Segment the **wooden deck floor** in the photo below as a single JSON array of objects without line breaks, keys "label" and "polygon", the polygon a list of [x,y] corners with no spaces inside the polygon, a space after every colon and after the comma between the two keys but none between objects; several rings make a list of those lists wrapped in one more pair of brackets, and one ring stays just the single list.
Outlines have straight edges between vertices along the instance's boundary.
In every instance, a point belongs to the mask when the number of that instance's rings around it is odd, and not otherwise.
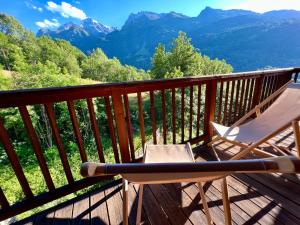
[{"label": "wooden deck floor", "polygon": [[[274,174],[272,175],[252,174],[250,175],[237,175],[228,177],[228,187],[233,224],[259,224],[263,225],[270,224],[300,225],[300,176],[296,175],[290,175]],[[122,194],[120,181],[116,181],[108,186],[68,202],[64,204],[32,217],[16,224],[49,224],[53,225],[60,224],[82,224],[95,225],[97,224],[114,225],[122,223]],[[143,224],[160,225],[174,224],[178,225],[189,224],[206,224],[205,215],[203,210],[197,188],[192,182],[185,184],[155,185],[147,185],[144,192],[142,218]],[[221,187],[219,181],[211,183],[206,183],[204,187],[213,220],[215,224],[224,224],[223,215],[223,210],[221,196]],[[129,194],[130,208],[130,224],[134,224],[136,214],[138,185],[131,186]],[[275,139],[276,142],[290,149],[296,155],[291,130],[287,130]],[[239,149],[227,143],[218,143],[217,148],[220,152],[224,152],[223,157],[226,158],[238,151]],[[208,153],[209,149],[201,148],[194,149],[197,160],[212,159]]]}]

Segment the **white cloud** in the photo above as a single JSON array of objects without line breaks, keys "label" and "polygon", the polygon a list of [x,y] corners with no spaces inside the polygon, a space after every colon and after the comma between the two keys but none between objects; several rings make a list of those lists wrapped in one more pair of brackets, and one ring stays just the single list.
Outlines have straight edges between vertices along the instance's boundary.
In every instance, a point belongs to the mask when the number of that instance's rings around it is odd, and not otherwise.
[{"label": "white cloud", "polygon": [[68,18],[70,17],[77,18],[82,20],[87,18],[87,17],[84,11],[75,7],[70,4],[65,2],[61,2],[61,5],[55,3],[51,1],[50,0],[47,4],[46,8],[52,12],[57,12],[61,14],[61,16]]},{"label": "white cloud", "polygon": [[250,0],[246,1],[241,2],[243,3],[236,3],[232,5],[228,5],[225,9],[244,9],[262,13],[273,10],[278,10],[287,9],[300,10],[300,1],[298,0]]},{"label": "white cloud", "polygon": [[40,12],[43,12],[43,9],[40,7],[39,7],[32,5],[32,8]]},{"label": "white cloud", "polygon": [[25,1],[26,6],[29,8],[36,10],[40,12],[43,12],[43,8],[41,7],[39,7],[35,5],[30,2]]},{"label": "white cloud", "polygon": [[50,20],[52,21],[45,19],[43,21],[39,21],[35,23],[35,24],[41,28],[50,28],[57,27],[61,24],[55,19]]}]

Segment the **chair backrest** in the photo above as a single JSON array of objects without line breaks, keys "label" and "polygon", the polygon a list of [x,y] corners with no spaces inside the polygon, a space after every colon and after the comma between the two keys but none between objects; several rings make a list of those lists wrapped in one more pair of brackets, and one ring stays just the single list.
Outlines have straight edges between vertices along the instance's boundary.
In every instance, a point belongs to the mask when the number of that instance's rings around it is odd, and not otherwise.
[{"label": "chair backrest", "polygon": [[300,115],[300,84],[292,83],[288,85],[286,90],[272,103],[270,107],[265,110],[261,115],[254,119],[244,124],[239,127],[241,133],[246,134],[254,141],[263,137],[277,130],[296,119],[299,119]]}]

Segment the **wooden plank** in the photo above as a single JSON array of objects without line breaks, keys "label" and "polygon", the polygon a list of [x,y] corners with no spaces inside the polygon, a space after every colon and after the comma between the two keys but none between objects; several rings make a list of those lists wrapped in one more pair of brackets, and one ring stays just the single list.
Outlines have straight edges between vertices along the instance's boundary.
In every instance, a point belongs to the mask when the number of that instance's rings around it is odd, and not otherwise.
[{"label": "wooden plank", "polygon": [[[270,80],[271,77],[267,76],[269,77],[264,77],[263,82],[262,88],[262,92],[260,102],[264,100],[268,97],[269,86]],[[261,112],[263,112],[265,110],[266,106],[265,106],[261,108],[260,111]]]},{"label": "wooden plank", "polygon": [[73,128],[74,135],[78,146],[80,155],[82,162],[86,162],[87,160],[87,156],[85,151],[83,142],[81,133],[79,127],[77,118],[75,110],[74,103],[73,101],[67,101],[68,110],[70,115],[71,120]]},{"label": "wooden plank", "polygon": [[[271,95],[272,91],[272,85],[274,81],[274,76],[270,76],[269,78],[268,76],[268,83],[266,89],[266,94],[264,99],[265,99]],[[266,104],[263,108],[262,106],[262,111],[264,111],[269,107],[270,103],[268,104]]]},{"label": "wooden plank", "polygon": [[260,76],[266,76],[275,73],[279,75],[286,76],[290,79],[291,73],[295,72],[293,67],[286,69],[281,69],[269,71],[257,71],[242,73],[225,74],[188,77],[177,78],[158,80],[137,81],[114,83],[95,84],[89,85],[83,85],[57,88],[45,88],[10,91],[4,91],[0,92],[0,108],[15,107],[23,105],[31,105],[48,103],[53,102],[60,102],[69,100],[84,99],[88,98],[109,96],[111,93],[111,88],[121,88],[126,87],[121,94],[151,91],[165,88],[166,89],[177,88],[185,86],[195,85],[212,80],[230,80],[244,78],[254,78]]},{"label": "wooden plank", "polygon": [[297,71],[299,70],[295,71],[294,78],[294,82],[296,83],[298,79],[299,75],[299,71]]},{"label": "wooden plank", "polygon": [[111,140],[112,144],[112,146],[114,154],[115,162],[118,163],[120,162],[119,156],[118,149],[116,141],[115,133],[114,129],[113,120],[111,109],[110,101],[109,97],[106,97],[104,98],[105,102],[106,114],[108,122],[108,126]]},{"label": "wooden plank", "polygon": [[27,109],[26,106],[20,106],[19,109],[23,122],[27,132],[29,138],[32,144],[33,149],[37,158],[39,165],[49,191],[51,191],[55,189],[49,170],[47,166],[45,158],[41,149],[41,147],[37,136],[33,126],[32,121],[29,114]]},{"label": "wooden plank", "polygon": [[226,83],[225,101],[224,106],[224,118],[222,124],[225,125],[226,125],[226,121],[228,116],[228,111],[227,113],[228,109],[227,111],[228,106],[228,102],[229,88],[230,84],[228,80]]},{"label": "wooden plank", "polygon": [[259,105],[261,94],[262,88],[262,84],[263,78],[261,77],[258,78],[257,77],[255,81],[254,92],[252,100],[251,107],[252,108],[254,108],[258,103]]},{"label": "wooden plank", "polygon": [[[232,217],[232,221],[233,221],[237,224],[247,224],[249,221],[249,224],[254,224],[258,225],[260,224],[259,221],[253,221],[249,215],[249,214],[247,211],[247,205],[245,209],[240,206],[239,203],[240,199],[242,199],[242,196],[232,194],[231,187],[228,186],[228,188],[230,192],[229,197],[230,195],[230,208]],[[219,182],[213,182],[208,191],[209,192],[214,193],[212,194],[216,195],[211,198],[216,200],[222,198],[222,196],[221,189],[217,188],[220,186]],[[221,204],[223,205],[223,203],[221,200],[220,203]],[[224,210],[224,205],[222,208],[222,210]]]},{"label": "wooden plank", "polygon": [[95,177],[85,178],[75,181],[71,184],[69,184],[59,187],[55,189],[50,193],[43,193],[33,197],[34,198],[24,200],[15,204],[10,206],[10,208],[4,209],[0,209],[0,221],[14,216],[47,203],[60,198],[67,195],[78,191],[95,184],[100,182],[101,181],[107,180],[113,178],[110,176],[107,176],[103,177]]},{"label": "wooden plank", "polygon": [[300,157],[300,136],[299,121],[292,121],[293,132],[295,141],[295,146],[297,151],[297,155],[299,159]]},{"label": "wooden plank", "polygon": [[43,225],[53,225],[54,219],[55,210],[51,211],[44,213],[41,214],[36,217],[35,224],[38,225],[42,224]]},{"label": "wooden plank", "polygon": [[112,93],[112,99],[114,111],[114,113],[116,125],[118,136],[120,150],[122,161],[123,163],[128,162],[126,163],[130,162],[129,144],[128,139],[127,127],[126,125],[125,114],[121,95],[117,90],[113,90]]},{"label": "wooden plank", "polygon": [[154,106],[154,94],[152,90],[150,93],[150,107],[151,113],[152,129],[153,143],[156,144],[157,144],[156,129],[156,118]]},{"label": "wooden plank", "polygon": [[200,127],[201,111],[201,85],[202,84],[198,85],[197,103],[197,120],[196,124],[197,128],[196,129],[196,136],[198,137],[200,133]]},{"label": "wooden plank", "polygon": [[274,177],[274,176],[266,174],[262,175],[253,174],[249,175],[249,176],[261,182],[261,183],[265,183],[267,181],[269,188],[279,193],[286,198],[290,199],[292,201],[297,204],[299,204],[300,200],[300,197],[298,193],[297,188],[300,188],[296,184],[287,180],[284,182],[281,181],[283,180]]},{"label": "wooden plank", "polygon": [[237,86],[235,98],[234,113],[234,115],[232,123],[236,122],[237,121],[236,117],[237,119],[238,110],[237,112],[238,108],[238,103],[240,103],[239,94],[240,96],[240,88],[241,82],[239,79],[237,82]]},{"label": "wooden plank", "polygon": [[131,158],[131,160],[135,161],[135,152],[133,140],[133,135],[131,121],[130,117],[130,113],[129,104],[128,95],[124,95],[123,98],[124,98],[124,102],[126,115],[126,119],[127,127],[129,142]]},{"label": "wooden plank", "polygon": [[161,90],[161,96],[162,110],[162,114],[163,130],[163,143],[166,144],[167,144],[167,132],[166,117],[166,111],[165,96],[165,90],[163,90],[165,89]]},{"label": "wooden plank", "polygon": [[262,183],[258,180],[254,179],[254,178],[247,175],[239,174],[241,175],[236,176],[239,180],[245,183],[250,184],[252,188],[271,201],[273,201],[280,205],[284,208],[288,210],[288,211],[299,219],[300,218],[299,211],[299,205],[293,202],[288,198],[273,190],[266,182],[266,180]]},{"label": "wooden plank", "polygon": [[276,76],[270,76],[270,81],[268,89],[268,95],[266,96],[270,96],[273,92],[273,88],[274,82]]},{"label": "wooden plank", "polygon": [[110,223],[110,225],[119,225],[121,224],[123,220],[122,201],[119,191],[121,190],[121,186],[118,185],[105,190],[105,194],[108,208],[108,212]]},{"label": "wooden plank", "polygon": [[106,198],[103,190],[99,191],[96,191],[98,192],[91,194],[90,200],[91,202],[91,210],[90,217],[91,225],[108,225],[109,223],[108,213],[107,209]]},{"label": "wooden plank", "polygon": [[[215,224],[224,224],[224,216],[221,206],[220,208],[216,202],[221,198],[216,198],[211,192],[207,190],[207,186],[210,184],[208,182],[205,186],[204,184],[204,188],[206,199],[208,203],[209,210],[212,216],[212,219]],[[193,184],[188,184],[184,186],[184,191],[191,199],[195,201],[196,204],[199,204],[200,199],[201,200],[199,196],[199,189]],[[236,224],[236,222],[232,220],[233,224]],[[201,205],[201,209],[203,209],[202,203]]]},{"label": "wooden plank", "polygon": [[276,90],[276,85],[278,80],[278,76],[273,76],[273,80],[271,88],[271,94],[273,94],[277,89]]},{"label": "wooden plank", "polygon": [[187,218],[183,212],[177,205],[164,187],[163,185],[149,185],[151,191],[155,197],[158,201],[161,207],[164,211],[168,217],[168,218],[172,224],[192,224],[190,220]]},{"label": "wooden plank", "polygon": [[211,126],[210,125],[210,121],[214,121],[215,115],[216,100],[217,82],[215,81],[210,81],[206,86],[205,108],[205,112],[204,125],[204,134],[208,134],[208,141],[212,138],[213,134],[213,130]]},{"label": "wooden plank", "polygon": [[[274,80],[272,90],[271,94],[272,92],[272,94],[281,87],[277,86],[278,84],[278,76],[274,76]],[[269,105],[270,105],[277,99],[275,99],[271,101]]]},{"label": "wooden plank", "polygon": [[[228,186],[228,192],[232,199],[233,202],[234,199],[238,199],[238,201],[234,201],[234,204],[241,208],[247,214],[248,214],[251,219],[249,220],[253,223],[258,222],[261,224],[275,224],[273,223],[279,224],[283,224],[281,223],[272,216],[265,210],[251,201],[253,194],[248,192],[248,195],[244,195],[240,193],[230,186]],[[221,192],[222,190],[221,186],[218,182],[214,182],[214,188]],[[232,203],[230,204],[233,205]]]},{"label": "wooden plank", "polygon": [[175,89],[172,89],[172,132],[173,144],[177,143],[176,142],[176,104],[175,93]]},{"label": "wooden plank", "polygon": [[266,93],[265,99],[266,98],[269,96],[270,96],[272,89],[271,90],[274,76],[269,76],[268,79],[268,83]]},{"label": "wooden plank", "polygon": [[268,80],[269,77],[263,77],[262,80],[262,86],[260,98],[259,102],[263,101],[265,99],[266,95]]},{"label": "wooden plank", "polygon": [[244,196],[249,195],[248,201],[251,201],[261,208],[263,212],[268,213],[278,220],[282,223],[291,224],[299,224],[300,222],[299,218],[297,218],[287,211],[287,209],[283,208],[282,207],[255,190],[252,186],[245,183],[241,182],[238,178],[230,176],[229,178],[228,176],[228,182],[229,186],[239,192],[239,195],[243,195]]},{"label": "wooden plank", "polygon": [[223,81],[244,78],[254,78],[260,76],[265,76],[276,73],[278,74],[289,75],[294,72],[294,68],[285,69],[266,71],[257,71],[242,73],[227,74],[219,75],[199,76],[168,79],[158,80],[136,81],[117,83],[111,83],[75,86],[56,88],[48,88],[32,89],[12,91],[4,91],[0,92],[0,108],[15,107],[23,105],[28,105],[41,104],[53,102],[60,102],[69,100],[84,99],[88,98],[110,96],[112,88],[123,88],[123,94],[128,93],[144,92],[162,89],[165,88],[171,89],[172,88],[177,88],[185,86],[195,85],[212,80],[218,80]]},{"label": "wooden plank", "polygon": [[[168,220],[168,218],[165,212],[162,210],[160,205],[148,186],[149,185],[145,185],[144,187],[143,200],[143,206],[144,210],[146,213],[149,220],[152,225],[157,224],[162,224],[166,225],[171,224]],[[136,192],[138,192],[138,186],[136,185],[134,185]],[[143,212],[142,215],[143,217]]]},{"label": "wooden plank", "polygon": [[140,130],[142,143],[142,147],[144,150],[145,141],[145,137],[144,120],[142,104],[142,101],[141,92],[139,92],[137,93],[138,103],[138,110],[139,120]]},{"label": "wooden plank", "polygon": [[183,185],[184,184],[179,183],[177,184],[168,184],[164,185],[166,189],[168,194],[170,195],[177,206],[181,207],[187,219],[188,218],[192,223],[193,224],[201,224],[205,225],[207,224],[207,220],[205,214],[201,209],[200,205],[195,200],[199,198],[198,195],[196,199],[191,199],[184,190]]},{"label": "wooden plank", "polygon": [[[136,191],[135,192],[135,188],[136,186],[138,191],[138,185],[130,184],[129,183],[128,194],[128,204],[129,220],[129,224],[131,225],[135,225],[136,223],[137,210],[138,202],[138,195]],[[142,208],[141,220],[141,224],[149,225],[150,223],[145,211]],[[124,201],[123,194],[120,190],[119,194],[120,192],[123,201]]]},{"label": "wooden plank", "polygon": [[241,114],[243,109],[245,108],[244,99],[245,95],[246,97],[245,85],[246,81],[244,78],[242,81],[241,90],[241,94],[239,104],[238,115],[238,119],[240,119],[243,114]]},{"label": "wooden plank", "polygon": [[89,99],[86,99],[88,107],[89,115],[91,123],[91,125],[95,140],[98,154],[100,162],[105,162],[104,154],[103,153],[103,149],[100,132],[97,122],[96,116],[94,108],[92,99],[91,98],[87,98]]},{"label": "wooden plank", "polygon": [[[15,223],[11,222],[11,221],[15,220],[13,218],[10,222],[10,223],[8,224],[21,225],[30,225],[39,224],[37,223],[36,222],[36,217],[32,216],[29,217],[20,221],[14,222]],[[6,221],[4,221],[4,224],[7,224]]]},{"label": "wooden plank", "polygon": [[1,187],[0,188],[0,204],[1,208],[8,208],[9,206],[9,204],[5,195]]},{"label": "wooden plank", "polygon": [[71,222],[73,208],[73,204],[69,204],[69,205],[64,206],[56,210],[54,216],[53,221],[53,225],[71,225],[72,221]]},{"label": "wooden plank", "polygon": [[[206,198],[210,200],[207,205],[214,208],[217,214],[220,209],[222,217],[223,218],[219,218],[220,222],[215,224],[226,224],[225,219],[224,211],[224,207],[222,199],[222,192],[215,188],[214,184],[220,182],[220,180],[218,181],[210,182],[206,183],[205,187],[206,189]],[[232,224],[246,224],[246,223],[250,218],[243,210],[235,204],[234,203],[230,203],[230,207],[232,219]],[[194,191],[196,191],[196,187],[194,186],[193,185]],[[260,224],[258,223],[251,223],[254,224]],[[217,206],[218,210],[216,210]]]},{"label": "wooden plank", "polygon": [[13,148],[10,138],[7,131],[4,126],[2,117],[1,119],[0,117],[0,139],[9,160],[16,176],[19,182],[26,197],[27,198],[29,199],[33,197],[33,194],[27,180],[25,176],[17,155]]},{"label": "wooden plank", "polygon": [[189,108],[190,106],[189,119],[189,139],[192,139],[192,135],[193,119],[193,86],[190,86],[190,104]]},{"label": "wooden plank", "polygon": [[[298,201],[296,200],[300,197],[296,193],[292,193],[297,189],[296,185],[289,186],[292,184],[285,181],[286,180],[276,178],[272,175],[254,174],[249,175],[245,175],[239,174],[240,175],[235,175],[239,180],[249,184],[256,190],[267,198],[269,198],[274,201],[278,204],[284,204],[284,207],[288,209],[292,213],[296,216],[298,215],[297,210],[298,206],[296,205]],[[224,149],[220,152],[223,156],[227,156],[223,153],[225,149],[227,154],[233,152],[233,147],[227,148],[228,144],[223,143],[223,144],[217,146],[218,149]]]},{"label": "wooden plank", "polygon": [[254,87],[255,79],[250,79],[252,80],[250,88],[250,93],[249,91],[250,95],[249,93],[250,97],[249,96],[248,110],[246,111],[250,111],[252,108],[252,107],[254,96]]},{"label": "wooden plank", "polygon": [[250,101],[251,96],[250,98],[249,93],[249,92],[251,80],[250,79],[246,79],[248,80],[245,80],[246,90],[245,88],[244,98],[243,105],[241,113],[241,117],[245,115],[248,110],[247,108]]},{"label": "wooden plank", "polygon": [[185,121],[184,114],[184,102],[185,88],[181,88],[181,142],[184,142],[184,121],[185,123],[184,119]]},{"label": "wooden plank", "polygon": [[52,106],[53,105],[49,103],[48,105],[48,103],[44,105],[46,110],[46,111],[49,121],[53,134],[55,142],[57,146],[58,151],[60,156],[63,168],[67,178],[69,184],[73,183],[74,181],[70,168],[70,166],[67,157],[62,141],[56,121],[54,112]]},{"label": "wooden plank", "polygon": [[72,225],[89,225],[90,223],[90,200],[89,196],[85,196],[80,199],[75,201],[73,205],[72,221]]},{"label": "wooden plank", "polygon": [[[29,217],[21,221],[20,221],[13,223],[15,225],[30,225],[39,224],[37,223],[36,222],[36,217],[31,217],[33,216]],[[12,222],[10,223],[12,224]],[[13,219],[12,220],[13,222]]]},{"label": "wooden plank", "polygon": [[217,118],[217,122],[220,123],[221,119],[222,106],[223,96],[223,82],[220,82],[219,97],[218,112]]},{"label": "wooden plank", "polygon": [[233,116],[232,115],[233,98],[235,89],[235,86],[236,82],[234,81],[232,81],[231,86],[231,92],[230,97],[229,108],[228,119],[227,124],[229,127],[232,123]]},{"label": "wooden plank", "polygon": [[[208,202],[209,207],[213,207],[212,210],[214,210],[217,215],[219,221],[215,221],[216,224],[226,224],[225,221],[224,209],[223,200],[223,192],[215,188],[215,184],[219,185],[222,180],[218,180],[216,181],[210,182],[206,182],[204,186],[204,188]],[[232,224],[245,224],[245,223],[249,218],[249,216],[238,206],[232,202],[232,196],[230,195],[229,197],[230,201],[230,205],[232,221]],[[199,157],[196,159],[197,162],[206,161],[206,159],[213,160],[216,160],[215,157],[212,159],[211,155],[206,151],[206,152],[202,151],[201,157],[202,155],[205,159],[203,159]],[[193,192],[197,193],[198,188],[196,185],[192,185],[190,191]],[[221,215],[219,215],[220,211],[221,209]],[[255,224],[259,224],[257,223],[252,223]],[[209,157],[206,156],[209,155]]]}]

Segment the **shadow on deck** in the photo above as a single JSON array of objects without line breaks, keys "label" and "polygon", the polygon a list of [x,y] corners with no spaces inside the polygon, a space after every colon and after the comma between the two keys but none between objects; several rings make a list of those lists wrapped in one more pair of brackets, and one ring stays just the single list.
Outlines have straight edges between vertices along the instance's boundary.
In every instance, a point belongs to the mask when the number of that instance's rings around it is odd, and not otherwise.
[{"label": "shadow on deck", "polygon": [[[241,174],[228,177],[228,186],[233,224],[296,224],[300,225],[300,175],[278,174],[269,175],[261,174]],[[120,180],[113,182],[106,186],[75,199],[19,222],[15,224],[85,224],[94,225],[98,224],[113,225],[122,223],[122,188]],[[206,224],[205,214],[201,204],[200,199],[196,185],[192,183],[183,183],[181,184],[155,185],[146,185],[143,201],[143,207],[142,218],[143,224],[161,225],[174,224],[180,225],[187,224]],[[221,197],[221,185],[219,181],[204,184],[204,188],[213,220],[215,224],[224,224],[223,208]],[[129,192],[129,207],[130,213],[129,220],[130,224],[135,224],[135,220],[137,207],[137,199],[138,185],[130,185]],[[276,137],[273,141],[289,149],[294,154],[296,154],[291,130],[287,130],[280,135]],[[239,150],[239,148],[227,143],[220,142],[216,144],[216,149],[222,154],[223,158],[227,158]],[[206,147],[200,147],[193,149],[198,161],[205,160],[214,160]]]}]

